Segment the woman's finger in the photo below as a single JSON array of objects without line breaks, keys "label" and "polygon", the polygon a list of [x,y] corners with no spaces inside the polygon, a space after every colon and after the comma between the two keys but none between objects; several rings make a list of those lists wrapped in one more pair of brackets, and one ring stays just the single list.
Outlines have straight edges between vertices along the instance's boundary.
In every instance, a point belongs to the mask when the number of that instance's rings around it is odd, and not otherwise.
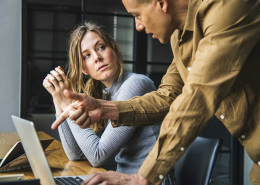
[{"label": "woman's finger", "polygon": [[60,82],[64,80],[60,74],[61,73],[59,73],[55,70],[50,71],[50,73],[55,77],[58,82]]},{"label": "woman's finger", "polygon": [[43,82],[43,85],[47,91],[51,94],[52,94],[55,89],[53,85],[48,81],[49,80],[45,78]]},{"label": "woman's finger", "polygon": [[54,89],[58,89],[59,87],[58,81],[56,79],[52,74],[48,74],[47,77],[48,81],[56,88]]},{"label": "woman's finger", "polygon": [[56,72],[58,72],[61,77],[65,82],[67,79],[66,75],[63,69],[59,66],[55,68]]}]

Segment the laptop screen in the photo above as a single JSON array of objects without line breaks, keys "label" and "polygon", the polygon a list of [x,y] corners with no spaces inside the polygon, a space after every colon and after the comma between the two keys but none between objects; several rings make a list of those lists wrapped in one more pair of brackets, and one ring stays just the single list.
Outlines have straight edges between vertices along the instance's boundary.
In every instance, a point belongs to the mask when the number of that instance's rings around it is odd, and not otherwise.
[{"label": "laptop screen", "polygon": [[32,122],[20,118],[12,115],[12,117],[15,127],[20,138],[26,154],[30,164],[35,177],[35,178],[39,178],[41,182],[41,184],[51,185],[55,185],[56,184],[52,175],[51,171],[44,153],[41,145],[36,131]]}]

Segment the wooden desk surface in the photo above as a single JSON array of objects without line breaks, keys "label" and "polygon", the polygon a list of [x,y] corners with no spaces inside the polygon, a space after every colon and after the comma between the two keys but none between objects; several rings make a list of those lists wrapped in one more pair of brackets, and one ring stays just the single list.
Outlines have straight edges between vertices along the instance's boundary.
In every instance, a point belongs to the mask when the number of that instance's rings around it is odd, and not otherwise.
[{"label": "wooden desk surface", "polygon": [[[51,166],[58,167],[56,168],[51,168],[52,172],[54,176],[67,176],[84,175],[93,173],[99,171],[105,171],[104,169],[100,168],[93,168],[90,163],[86,160],[78,161],[69,161],[63,149],[61,142],[54,140],[51,144],[46,150],[47,150],[59,148],[61,149],[55,151],[49,156],[47,158],[48,161]],[[19,137],[18,137],[17,133],[0,133],[0,159],[2,159],[12,146],[18,141],[20,141]],[[24,174],[25,179],[34,179],[34,176],[32,172],[31,168],[26,168],[24,169],[18,170],[2,173],[0,173],[0,176],[7,175],[20,174]],[[40,139],[51,139],[52,137],[43,132],[37,132]]]}]

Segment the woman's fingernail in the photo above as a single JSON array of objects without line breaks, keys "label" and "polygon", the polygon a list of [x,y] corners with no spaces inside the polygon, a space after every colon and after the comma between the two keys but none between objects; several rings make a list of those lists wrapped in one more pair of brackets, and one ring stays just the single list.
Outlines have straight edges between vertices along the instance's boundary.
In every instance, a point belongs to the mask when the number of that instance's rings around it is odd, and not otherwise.
[{"label": "woman's fingernail", "polygon": [[64,71],[62,67],[60,66],[57,67],[62,70],[63,71]]}]

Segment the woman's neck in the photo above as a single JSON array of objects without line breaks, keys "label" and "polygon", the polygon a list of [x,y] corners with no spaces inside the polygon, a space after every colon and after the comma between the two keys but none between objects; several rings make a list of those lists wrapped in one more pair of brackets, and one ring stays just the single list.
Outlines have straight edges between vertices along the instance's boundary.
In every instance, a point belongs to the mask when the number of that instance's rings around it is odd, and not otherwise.
[{"label": "woman's neck", "polygon": [[112,86],[115,81],[119,76],[119,75],[118,71],[116,74],[109,78],[103,81],[101,81],[106,88],[108,88]]}]

